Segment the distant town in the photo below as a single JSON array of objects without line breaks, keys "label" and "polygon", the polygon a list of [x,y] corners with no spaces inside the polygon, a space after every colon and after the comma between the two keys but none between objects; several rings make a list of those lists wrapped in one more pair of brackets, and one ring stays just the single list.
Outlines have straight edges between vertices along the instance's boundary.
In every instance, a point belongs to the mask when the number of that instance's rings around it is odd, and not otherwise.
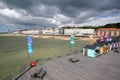
[{"label": "distant town", "polygon": [[65,25],[61,27],[46,28],[42,28],[28,29],[20,30],[8,31],[9,34],[13,34],[16,35],[14,34],[29,35],[70,35],[72,34],[76,36],[89,36],[91,35],[96,36],[100,36],[100,34],[104,35],[106,38],[109,33],[111,36],[120,36],[120,23],[116,23],[114,24],[108,24],[104,26],[94,27],[88,26],[90,27],[86,26],[88,27],[81,27],[71,26]]}]

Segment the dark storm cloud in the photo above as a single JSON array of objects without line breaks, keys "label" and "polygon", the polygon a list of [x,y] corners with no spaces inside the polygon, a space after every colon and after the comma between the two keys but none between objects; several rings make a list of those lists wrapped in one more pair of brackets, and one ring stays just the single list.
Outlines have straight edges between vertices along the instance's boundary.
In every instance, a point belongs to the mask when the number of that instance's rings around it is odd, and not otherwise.
[{"label": "dark storm cloud", "polygon": [[38,5],[31,7],[31,9],[27,12],[29,13],[33,16],[35,16],[39,17],[40,16],[50,18],[52,17],[59,12],[58,8],[56,7],[44,5]]},{"label": "dark storm cloud", "polygon": [[[76,16],[80,14],[79,13],[85,10],[94,10],[101,11],[113,9],[120,9],[119,2],[120,4],[120,0],[73,0],[75,1],[71,0],[3,0],[8,6],[13,8],[16,7],[14,8],[19,8],[24,9],[34,16],[44,16],[48,17],[46,15],[52,16],[54,15],[56,11],[49,7],[53,7],[53,6],[58,8],[61,11],[59,11],[60,13],[65,15],[69,17],[78,17]],[[47,5],[47,8],[45,12],[43,12],[36,7],[36,6],[40,7],[40,5],[42,5],[43,3],[46,7]],[[41,14],[44,13],[46,14]]]},{"label": "dark storm cloud", "polygon": [[[13,20],[14,24],[23,26],[28,27],[33,27],[34,25],[34,28],[41,27],[55,27],[57,25],[47,22],[49,21],[43,20],[39,20],[39,22],[37,22],[33,20],[28,20],[26,21],[14,21]],[[48,23],[48,24],[47,25],[47,23]]]},{"label": "dark storm cloud", "polygon": [[[1,0],[0,3],[0,11],[4,11],[2,12],[0,12],[0,23],[12,24],[16,24],[23,25],[30,24],[33,26],[41,26],[39,25],[46,26],[57,26],[56,22],[51,20],[52,21],[47,20],[47,19],[52,18],[52,19],[56,18],[56,20],[62,22],[63,24],[68,23],[72,23],[70,22],[74,21],[74,23],[80,24],[92,21],[92,20],[96,20],[100,18],[102,17],[100,16],[104,16],[104,18],[108,16],[108,17],[112,15],[112,17],[113,17],[120,14],[120,5],[119,7],[120,0]],[[46,19],[41,19],[40,20],[41,17]],[[18,14],[16,15],[14,17],[14,14]],[[38,19],[35,18],[38,17],[39,19]],[[9,11],[10,13],[10,14],[8,13]],[[117,20],[116,18],[115,20]],[[3,3],[5,4],[2,4]]]},{"label": "dark storm cloud", "polygon": [[120,0],[73,0],[75,1],[71,0],[41,0],[42,3],[46,5],[55,6],[59,8],[62,14],[65,14],[66,16],[73,17],[77,16],[79,13],[80,12],[84,11],[85,10],[94,10],[101,11],[113,9],[120,9],[119,2],[120,4]]},{"label": "dark storm cloud", "polygon": [[11,8],[19,8],[26,9],[30,8],[33,4],[33,1],[35,0],[1,0],[6,3],[8,7],[9,6]]}]

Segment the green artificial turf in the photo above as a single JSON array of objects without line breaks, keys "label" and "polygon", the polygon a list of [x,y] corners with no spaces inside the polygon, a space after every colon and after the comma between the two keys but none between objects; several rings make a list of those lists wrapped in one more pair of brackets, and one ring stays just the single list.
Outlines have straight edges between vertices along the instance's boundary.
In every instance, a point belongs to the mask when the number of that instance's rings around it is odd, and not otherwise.
[{"label": "green artificial turf", "polygon": [[[23,65],[29,62],[30,61],[38,59],[45,58],[54,57],[58,55],[62,55],[70,52],[70,48],[69,45],[70,41],[68,40],[64,40],[49,38],[51,39],[39,38],[33,38],[33,52],[30,56],[30,59],[29,59],[27,51],[27,44],[26,37],[18,36],[1,36],[0,34],[0,79],[1,79],[10,73],[11,73],[16,70]],[[75,42],[75,46],[71,48],[71,52],[78,51],[80,51],[83,47],[84,46],[89,43],[86,41],[76,40]]]}]

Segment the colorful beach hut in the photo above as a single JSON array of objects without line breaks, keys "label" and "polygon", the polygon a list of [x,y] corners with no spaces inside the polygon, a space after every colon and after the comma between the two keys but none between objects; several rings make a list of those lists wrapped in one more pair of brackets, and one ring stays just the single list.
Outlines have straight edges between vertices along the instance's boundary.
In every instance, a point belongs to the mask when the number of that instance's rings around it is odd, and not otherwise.
[{"label": "colorful beach hut", "polygon": [[83,50],[83,55],[86,56],[92,57],[96,57],[100,55],[100,47],[96,45],[88,45],[84,47]]},{"label": "colorful beach hut", "polygon": [[[99,42],[99,40],[97,40],[97,43],[93,45],[88,45],[83,48],[83,55],[86,56],[92,57],[96,57],[102,54],[106,54],[108,52],[112,50],[115,50],[119,47],[120,43],[119,45],[120,41],[120,37],[111,37],[113,38],[109,41],[105,40],[103,42]],[[112,40],[112,41],[111,42],[111,40]]]}]

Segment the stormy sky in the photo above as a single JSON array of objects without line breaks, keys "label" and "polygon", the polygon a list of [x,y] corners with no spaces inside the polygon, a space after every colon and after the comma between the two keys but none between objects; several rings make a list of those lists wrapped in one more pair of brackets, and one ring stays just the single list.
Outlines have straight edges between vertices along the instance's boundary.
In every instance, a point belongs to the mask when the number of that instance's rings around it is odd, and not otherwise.
[{"label": "stormy sky", "polygon": [[27,29],[31,28],[48,27],[58,27],[59,25],[66,24],[78,24],[82,26],[95,26],[104,25],[110,23],[115,23],[120,22],[120,0],[0,0],[0,31],[5,31],[17,29]]}]

